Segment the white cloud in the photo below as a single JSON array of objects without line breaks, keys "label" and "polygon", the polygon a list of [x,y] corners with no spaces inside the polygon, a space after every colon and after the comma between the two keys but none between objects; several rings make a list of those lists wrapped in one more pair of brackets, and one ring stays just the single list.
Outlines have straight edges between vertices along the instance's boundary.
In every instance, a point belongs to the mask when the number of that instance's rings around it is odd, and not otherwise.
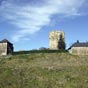
[{"label": "white cloud", "polygon": [[40,30],[40,28],[41,30],[43,26],[49,25],[52,19],[51,20],[51,16],[53,16],[55,14],[63,14],[64,16],[68,16],[79,15],[81,14],[77,12],[79,12],[79,8],[83,6],[84,2],[88,1],[86,0],[46,0],[46,4],[45,2],[43,6],[40,6],[36,5],[38,6],[26,5],[28,6],[24,5],[24,6],[14,4],[11,0],[8,0],[8,3],[6,0],[2,5],[0,11],[2,11],[2,16],[3,18],[9,20],[7,21],[14,25],[18,27],[20,29],[12,36],[12,40],[15,42],[19,41],[21,39],[30,34],[32,34]]}]

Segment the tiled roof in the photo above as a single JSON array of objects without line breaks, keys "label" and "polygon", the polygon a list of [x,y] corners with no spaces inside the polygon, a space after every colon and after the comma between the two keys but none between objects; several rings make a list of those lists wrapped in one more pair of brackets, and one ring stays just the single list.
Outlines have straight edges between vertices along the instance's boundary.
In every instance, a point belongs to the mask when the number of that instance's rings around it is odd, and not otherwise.
[{"label": "tiled roof", "polygon": [[8,43],[13,44],[6,39],[4,39],[0,41],[0,43]]},{"label": "tiled roof", "polygon": [[71,46],[76,47],[88,47],[88,43],[75,43]]},{"label": "tiled roof", "polygon": [[84,42],[80,43],[81,42],[77,42],[73,44],[72,44],[69,49],[71,49],[73,47],[88,47],[88,42]]}]

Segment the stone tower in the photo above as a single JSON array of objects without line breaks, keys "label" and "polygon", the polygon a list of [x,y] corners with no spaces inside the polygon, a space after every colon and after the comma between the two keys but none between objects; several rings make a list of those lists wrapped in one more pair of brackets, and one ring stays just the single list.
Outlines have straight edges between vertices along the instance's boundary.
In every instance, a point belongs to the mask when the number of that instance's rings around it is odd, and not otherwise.
[{"label": "stone tower", "polygon": [[7,39],[2,39],[4,40],[0,41],[0,55],[4,55],[13,54],[13,44],[8,41]]},{"label": "stone tower", "polygon": [[63,31],[51,31],[49,34],[49,49],[52,50],[59,50],[58,45],[59,40],[60,42],[60,37],[61,35],[64,42],[65,40],[65,36]]}]

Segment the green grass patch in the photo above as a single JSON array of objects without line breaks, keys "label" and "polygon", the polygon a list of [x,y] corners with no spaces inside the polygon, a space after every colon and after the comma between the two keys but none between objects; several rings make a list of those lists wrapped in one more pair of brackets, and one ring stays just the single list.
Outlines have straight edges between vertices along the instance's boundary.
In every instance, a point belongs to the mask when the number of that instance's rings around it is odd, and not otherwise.
[{"label": "green grass patch", "polygon": [[0,88],[88,88],[88,56],[77,56],[71,55],[67,53],[59,53],[55,52],[57,53],[38,53],[22,54],[10,56],[2,57],[0,57]]},{"label": "green grass patch", "polygon": [[12,55],[15,55],[25,54],[36,53],[67,53],[69,51],[65,50],[32,50],[28,51],[20,51],[14,52],[14,54]]}]

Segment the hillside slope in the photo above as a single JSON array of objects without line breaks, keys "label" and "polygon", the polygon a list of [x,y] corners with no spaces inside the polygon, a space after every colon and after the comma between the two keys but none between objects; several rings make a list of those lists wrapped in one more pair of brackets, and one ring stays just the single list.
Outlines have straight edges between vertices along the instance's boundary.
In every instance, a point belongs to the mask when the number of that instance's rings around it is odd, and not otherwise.
[{"label": "hillside slope", "polygon": [[12,56],[0,57],[0,88],[88,88],[88,56],[77,56],[71,55],[67,53],[34,53],[34,54],[16,55]]}]

